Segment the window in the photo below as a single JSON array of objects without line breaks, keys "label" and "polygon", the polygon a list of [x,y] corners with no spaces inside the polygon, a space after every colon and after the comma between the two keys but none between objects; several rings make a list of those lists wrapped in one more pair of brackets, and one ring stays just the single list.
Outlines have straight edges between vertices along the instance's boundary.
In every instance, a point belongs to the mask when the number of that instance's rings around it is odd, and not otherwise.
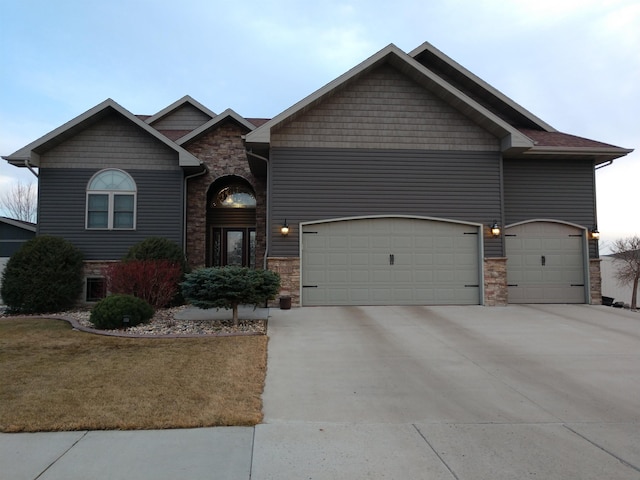
[{"label": "window", "polygon": [[86,302],[96,302],[100,300],[106,296],[106,282],[104,278],[98,277],[87,277],[86,280]]},{"label": "window", "polygon": [[214,198],[211,206],[215,208],[256,208],[256,199],[250,186],[239,183],[234,183],[220,189],[216,194]]},{"label": "window", "polygon": [[90,181],[87,188],[87,202],[86,229],[135,229],[136,185],[132,178],[124,171],[113,169],[99,171]]}]

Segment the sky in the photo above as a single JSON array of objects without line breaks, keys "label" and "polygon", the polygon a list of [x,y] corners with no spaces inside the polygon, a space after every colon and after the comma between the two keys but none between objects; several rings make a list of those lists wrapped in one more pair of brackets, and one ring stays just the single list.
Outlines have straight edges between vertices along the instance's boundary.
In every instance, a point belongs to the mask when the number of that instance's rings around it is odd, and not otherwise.
[{"label": "sky", "polygon": [[[231,107],[242,116],[271,118],[391,43],[408,52],[426,41],[560,131],[637,151],[596,172],[599,227],[602,251],[613,239],[640,234],[640,3],[636,0],[535,0],[354,0],[313,2],[288,0],[231,2],[215,0],[0,0],[0,154],[5,157],[110,97],[134,114],[153,114],[187,94],[217,113]],[[0,159],[0,195],[18,182],[32,182],[35,178],[27,169],[14,167]]]}]

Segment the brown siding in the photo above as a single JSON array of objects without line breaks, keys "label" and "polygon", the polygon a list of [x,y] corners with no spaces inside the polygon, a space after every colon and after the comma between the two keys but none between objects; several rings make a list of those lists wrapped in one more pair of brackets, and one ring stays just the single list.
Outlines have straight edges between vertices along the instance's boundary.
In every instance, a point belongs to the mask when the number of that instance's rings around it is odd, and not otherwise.
[{"label": "brown siding", "polygon": [[104,118],[51,149],[42,155],[40,166],[44,168],[108,168],[162,170],[179,169],[177,153],[142,129],[119,115],[114,113]]},{"label": "brown siding", "polygon": [[373,148],[484,151],[499,151],[499,140],[437,97],[390,66],[386,65],[378,68],[349,84],[321,103],[282,127],[271,132],[271,147],[338,148]]},{"label": "brown siding", "polygon": [[195,107],[189,104],[185,104],[168,115],[153,123],[153,127],[159,130],[193,130],[202,125],[211,119],[211,117]]}]

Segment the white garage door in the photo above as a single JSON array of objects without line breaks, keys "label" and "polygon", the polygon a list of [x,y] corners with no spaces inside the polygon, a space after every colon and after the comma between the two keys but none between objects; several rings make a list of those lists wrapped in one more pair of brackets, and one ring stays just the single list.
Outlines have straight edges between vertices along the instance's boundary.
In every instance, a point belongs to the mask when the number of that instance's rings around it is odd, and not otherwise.
[{"label": "white garage door", "polygon": [[507,257],[507,276],[509,303],[586,303],[584,241],[584,234],[582,229],[568,225],[551,222],[532,222],[507,228],[505,232],[505,245]]},{"label": "white garage door", "polygon": [[480,304],[480,280],[478,227],[447,222],[412,218],[368,218],[302,225],[302,304],[306,306],[317,305],[399,305]]}]

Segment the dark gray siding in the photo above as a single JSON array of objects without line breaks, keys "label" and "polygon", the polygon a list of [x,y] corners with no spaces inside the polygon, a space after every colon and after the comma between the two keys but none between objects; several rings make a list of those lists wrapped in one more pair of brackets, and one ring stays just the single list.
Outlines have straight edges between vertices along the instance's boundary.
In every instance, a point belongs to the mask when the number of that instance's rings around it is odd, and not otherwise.
[{"label": "dark gray siding", "polygon": [[[594,167],[592,162],[587,160],[508,160],[504,159],[504,187],[505,221],[507,225],[519,222],[536,219],[551,219],[569,222],[588,228],[596,225],[595,188]],[[596,256],[595,245],[591,245],[591,257]]]},{"label": "dark gray siding", "polygon": [[23,245],[27,241],[35,237],[35,232],[12,225],[0,221],[0,257],[9,257]]},{"label": "dark gray siding", "polygon": [[99,170],[93,169],[52,169],[40,168],[39,233],[60,236],[70,241],[84,253],[86,260],[108,260],[121,258],[132,245],[150,236],[163,236],[182,246],[183,199],[182,195],[183,183],[183,174],[179,168],[165,171],[155,170],[127,170],[137,184],[137,227],[135,231],[85,230],[86,189],[88,181]]},{"label": "dark gray siding", "polygon": [[[500,175],[500,155],[496,153],[484,153],[401,150],[309,149],[275,148],[271,151],[270,169],[271,215],[272,243],[269,256],[299,256],[297,226],[299,222],[343,217],[377,215],[411,215],[442,218],[488,224],[501,218]],[[485,239],[485,256],[502,256],[501,240]],[[293,227],[289,237],[283,238],[278,231],[284,218]]]},{"label": "dark gray siding", "polygon": [[210,120],[211,117],[195,107],[189,104],[185,104],[177,110],[153,123],[153,127],[159,130],[192,130],[200,126]]},{"label": "dark gray siding", "polygon": [[593,164],[589,161],[567,160],[504,160],[504,169],[505,219],[508,224],[539,218],[562,220],[591,228],[595,223],[595,190]]}]

